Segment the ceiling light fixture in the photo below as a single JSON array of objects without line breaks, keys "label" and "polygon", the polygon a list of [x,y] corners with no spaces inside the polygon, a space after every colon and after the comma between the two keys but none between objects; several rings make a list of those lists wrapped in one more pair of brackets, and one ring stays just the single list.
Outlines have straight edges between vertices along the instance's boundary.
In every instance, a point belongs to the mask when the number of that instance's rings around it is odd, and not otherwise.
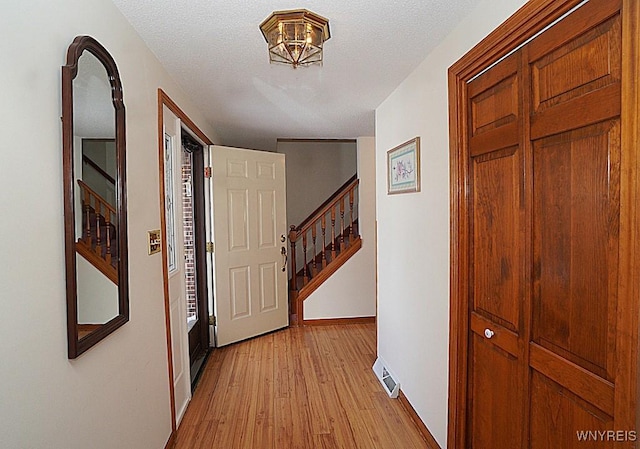
[{"label": "ceiling light fixture", "polygon": [[260,28],[268,44],[270,63],[288,64],[295,67],[317,63],[321,64],[323,57],[323,43],[330,38],[329,24],[327,19],[305,9],[295,9],[297,10],[275,11],[261,23]]}]

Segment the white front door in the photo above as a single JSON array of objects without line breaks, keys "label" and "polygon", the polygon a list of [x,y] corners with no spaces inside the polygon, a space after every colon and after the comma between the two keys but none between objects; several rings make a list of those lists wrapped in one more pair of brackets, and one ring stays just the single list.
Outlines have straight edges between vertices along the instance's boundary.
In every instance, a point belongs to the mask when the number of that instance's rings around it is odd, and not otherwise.
[{"label": "white front door", "polygon": [[289,318],[286,259],[287,239],[285,192],[285,156],[281,154],[217,146],[210,146],[210,160],[212,164],[213,192],[216,327],[217,345],[222,346],[288,326]]},{"label": "white front door", "polygon": [[191,390],[189,356],[187,334],[187,324],[185,290],[183,229],[182,224],[183,210],[182,212],[181,167],[180,158],[182,153],[180,120],[164,105],[163,110],[164,146],[164,165],[166,240],[166,254],[167,258],[169,302],[173,376],[176,419],[176,427],[180,422],[191,397]]}]

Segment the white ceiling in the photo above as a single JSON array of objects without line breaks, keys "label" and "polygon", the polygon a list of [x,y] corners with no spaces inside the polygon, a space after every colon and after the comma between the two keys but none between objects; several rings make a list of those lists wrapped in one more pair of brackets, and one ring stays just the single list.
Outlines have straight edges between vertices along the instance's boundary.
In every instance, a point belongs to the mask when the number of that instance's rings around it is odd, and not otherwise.
[{"label": "white ceiling", "polygon": [[[320,1],[298,0],[113,0],[165,67],[209,120],[224,145],[274,151],[277,138],[351,138],[374,135],[374,110],[417,66],[478,0],[328,0]],[[274,10],[306,8],[329,19],[331,36],[324,46],[324,65],[294,69],[288,66],[269,64],[266,44],[258,26]]]}]

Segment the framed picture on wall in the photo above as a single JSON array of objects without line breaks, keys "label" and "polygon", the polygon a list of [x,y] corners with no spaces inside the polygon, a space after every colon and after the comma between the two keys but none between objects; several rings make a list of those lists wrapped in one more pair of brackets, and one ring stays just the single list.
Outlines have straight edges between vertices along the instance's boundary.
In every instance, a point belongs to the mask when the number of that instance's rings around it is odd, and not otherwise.
[{"label": "framed picture on wall", "polygon": [[388,194],[394,194],[420,191],[420,138],[416,137],[392,149],[387,152],[387,178]]}]

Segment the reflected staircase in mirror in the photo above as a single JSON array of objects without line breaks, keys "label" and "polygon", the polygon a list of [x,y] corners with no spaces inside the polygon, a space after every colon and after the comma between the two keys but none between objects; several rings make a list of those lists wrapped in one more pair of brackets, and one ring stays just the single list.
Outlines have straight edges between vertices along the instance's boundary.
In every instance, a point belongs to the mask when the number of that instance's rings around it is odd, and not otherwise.
[{"label": "reflected staircase in mirror", "polygon": [[290,246],[290,255],[289,276],[291,325],[304,325],[304,300],[321,285],[361,248],[362,243],[358,228],[358,189],[359,181],[355,174],[299,225],[291,227],[289,234]]},{"label": "reflected staircase in mirror", "polygon": [[115,225],[116,211],[106,200],[96,193],[81,180],[79,181],[82,209],[82,236],[77,239],[76,246],[76,251],[101,272],[117,285],[118,281],[118,255],[117,234]]}]

